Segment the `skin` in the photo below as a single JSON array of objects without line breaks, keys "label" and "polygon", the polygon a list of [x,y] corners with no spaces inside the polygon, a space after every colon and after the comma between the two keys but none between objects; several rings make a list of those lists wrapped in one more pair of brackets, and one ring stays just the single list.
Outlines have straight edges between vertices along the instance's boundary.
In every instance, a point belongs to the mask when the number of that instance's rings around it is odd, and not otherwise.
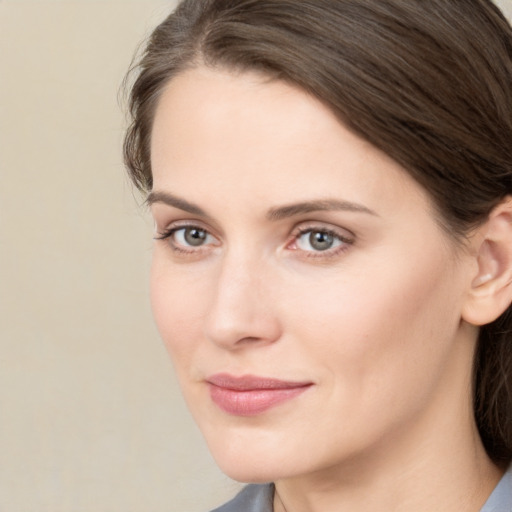
[{"label": "skin", "polygon": [[[323,104],[295,87],[257,75],[198,67],[176,76],[164,90],[155,117],[151,148],[154,185],[150,201],[157,231],[152,268],[152,304],[156,322],[173,360],[187,403],[220,467],[230,476],[241,481],[276,481],[275,510],[291,512],[479,510],[501,475],[485,454],[474,423],[471,400],[471,369],[478,329],[462,319],[469,291],[480,270],[474,249],[455,244],[439,226],[429,197],[396,162],[346,129]],[[212,402],[206,378],[220,372],[313,383],[306,392],[261,414],[245,417],[228,414]],[[269,215],[280,207],[307,202],[344,201],[342,208],[303,212],[280,209],[281,215]],[[333,248],[317,251],[308,238],[311,232],[332,232]],[[187,225],[202,230],[205,238],[201,245],[191,246],[185,237]]]}]

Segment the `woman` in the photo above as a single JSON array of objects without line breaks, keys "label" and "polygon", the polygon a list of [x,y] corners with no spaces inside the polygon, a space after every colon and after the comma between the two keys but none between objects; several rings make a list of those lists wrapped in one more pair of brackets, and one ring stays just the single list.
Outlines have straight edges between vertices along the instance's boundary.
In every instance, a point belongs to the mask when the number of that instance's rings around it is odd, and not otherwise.
[{"label": "woman", "polygon": [[154,32],[136,69],[138,74],[131,91],[132,124],[125,141],[126,164],[136,185],[146,193],[156,225],[152,278],[152,304],[157,325],[173,359],[187,403],[221,469],[237,480],[255,483],[218,511],[288,512],[339,511],[512,511],[512,476],[507,470],[512,454],[512,346],[510,305],[512,300],[512,30],[499,11],[489,0],[300,0],[185,0]]}]

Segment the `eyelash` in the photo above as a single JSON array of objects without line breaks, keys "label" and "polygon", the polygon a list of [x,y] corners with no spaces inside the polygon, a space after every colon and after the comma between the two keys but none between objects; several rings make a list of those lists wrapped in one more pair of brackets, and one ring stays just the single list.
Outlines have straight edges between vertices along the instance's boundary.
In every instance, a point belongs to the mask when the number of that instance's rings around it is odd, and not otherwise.
[{"label": "eyelash", "polygon": [[[342,235],[338,231],[324,227],[314,226],[305,226],[297,229],[292,235],[292,244],[297,244],[299,239],[306,234],[318,233],[332,237],[340,242],[340,244],[334,247],[322,251],[306,250],[300,251],[306,254],[304,255],[309,258],[321,258],[326,259],[337,256],[346,251],[350,246],[354,244],[354,238]],[[300,250],[302,249],[291,249],[294,250]],[[290,242],[286,245],[289,246]]]},{"label": "eyelash", "polygon": [[[286,243],[286,247],[294,251],[301,251],[305,257],[312,258],[321,258],[325,259],[337,256],[348,249],[355,241],[353,237],[348,237],[341,234],[335,230],[315,225],[310,225],[295,229],[291,236],[291,240]],[[183,248],[188,246],[178,245],[173,239],[174,235],[180,230],[195,229],[206,233],[207,236],[213,236],[208,230],[200,226],[192,224],[184,224],[170,227],[153,238],[159,241],[168,241],[170,247],[174,252],[184,254],[197,254],[205,248],[205,246]],[[301,237],[312,233],[318,233],[332,237],[340,242],[336,247],[323,250],[302,250],[299,248],[290,248],[291,245],[296,245]]]},{"label": "eyelash", "polygon": [[207,235],[212,236],[207,229],[193,224],[188,224],[182,225],[173,226],[165,230],[154,237],[155,240],[160,241],[168,241],[170,247],[174,252],[184,254],[196,254],[200,251],[205,249],[201,246],[194,248],[192,247],[189,249],[183,247],[188,247],[186,246],[178,245],[173,239],[174,235],[181,230],[192,229],[196,229],[200,231],[205,232]]}]

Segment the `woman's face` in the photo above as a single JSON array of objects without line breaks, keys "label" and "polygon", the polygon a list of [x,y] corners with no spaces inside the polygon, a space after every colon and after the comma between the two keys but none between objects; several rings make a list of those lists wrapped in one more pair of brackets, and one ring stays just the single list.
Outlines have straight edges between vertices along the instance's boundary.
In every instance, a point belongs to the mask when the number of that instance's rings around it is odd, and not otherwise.
[{"label": "woman's face", "polygon": [[465,251],[458,250],[436,222],[429,198],[397,163],[346,129],[323,104],[294,87],[253,74],[240,74],[201,68],[189,70],[172,80],[163,93],[156,114],[151,146],[154,187],[149,199],[157,230],[152,269],[152,303],[157,324],[173,360],[187,403],[220,467],[232,477],[246,481],[266,481],[333,468],[366,455],[383,453],[428,437],[444,435],[441,418],[470,417],[471,362],[476,332],[461,320],[461,308],[475,266]]}]

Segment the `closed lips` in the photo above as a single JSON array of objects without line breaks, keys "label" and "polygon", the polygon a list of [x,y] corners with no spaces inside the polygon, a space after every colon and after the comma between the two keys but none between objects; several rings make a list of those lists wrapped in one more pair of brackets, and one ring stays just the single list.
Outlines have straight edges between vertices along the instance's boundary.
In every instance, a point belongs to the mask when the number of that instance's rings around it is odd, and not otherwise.
[{"label": "closed lips", "polygon": [[248,376],[236,377],[226,374],[218,374],[208,378],[211,399],[218,407],[229,414],[240,416],[253,416],[264,412],[299,395],[312,386],[312,382],[297,382],[283,381],[276,379]]}]

